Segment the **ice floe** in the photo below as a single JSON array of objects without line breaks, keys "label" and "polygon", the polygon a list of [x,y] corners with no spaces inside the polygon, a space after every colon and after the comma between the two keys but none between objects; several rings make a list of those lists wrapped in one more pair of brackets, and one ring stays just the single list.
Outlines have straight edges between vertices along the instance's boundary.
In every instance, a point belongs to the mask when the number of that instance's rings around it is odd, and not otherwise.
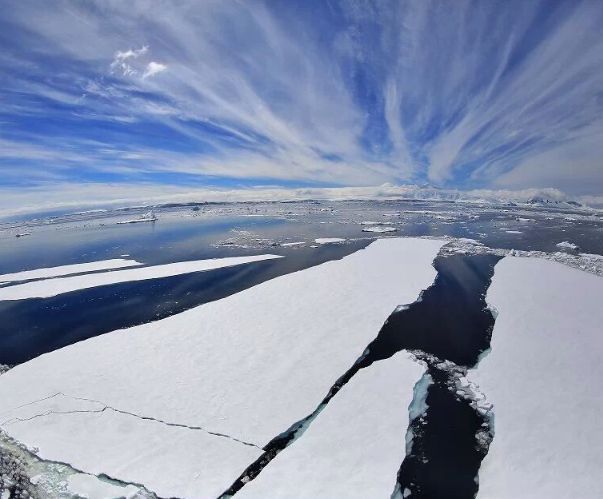
[{"label": "ice floe", "polygon": [[342,238],[334,237],[330,237],[332,238],[318,238],[314,240],[316,243],[320,244],[324,244],[341,243],[346,241],[346,239]]},{"label": "ice floe", "polygon": [[168,264],[114,271],[67,277],[61,277],[31,282],[0,288],[0,300],[15,300],[31,298],[46,298],[73,291],[111,284],[159,278],[228,267],[243,264],[273,259],[282,257],[277,255],[266,254],[259,255],[221,258],[179,262]]},{"label": "ice floe", "polygon": [[397,228],[389,226],[367,226],[369,227],[364,227],[362,228],[362,232],[384,233],[393,232],[397,231]]},{"label": "ice floe", "polygon": [[599,427],[603,406],[599,382],[603,377],[603,347],[601,298],[603,294],[603,279],[553,262],[535,258],[520,258],[506,257],[497,264],[493,281],[487,295],[487,303],[497,314],[489,355],[485,356],[471,376],[494,405],[495,435],[480,472],[480,496],[487,499],[555,497],[562,491],[577,499],[603,498],[603,483],[599,477],[603,466],[603,438]]},{"label": "ice floe", "polygon": [[120,258],[114,259],[61,266],[46,268],[42,268],[17,272],[0,275],[0,281],[7,281],[0,284],[5,284],[6,282],[30,280],[31,279],[38,279],[62,276],[71,274],[91,272],[123,268],[141,265],[141,263],[134,260]]},{"label": "ice floe", "polygon": [[261,473],[238,492],[236,497],[247,498],[358,498],[389,497],[394,489],[397,472],[405,454],[405,435],[409,420],[409,404],[413,398],[413,388],[424,372],[423,366],[411,360],[407,354],[398,354],[393,357],[360,370],[339,392],[318,416],[306,432],[265,467]]},{"label": "ice floe", "polygon": [[578,245],[575,244],[567,241],[562,241],[564,242],[557,243],[556,246],[562,249],[571,250],[576,250],[578,249]]},{"label": "ice floe", "polygon": [[[396,305],[413,302],[422,290],[431,285],[437,275],[431,263],[445,241],[410,238],[381,239],[344,258],[270,280],[239,293],[165,319],[96,337],[39,357],[14,368],[0,377],[0,398],[3,402],[3,429],[45,458],[65,462],[85,472],[100,472],[127,482],[140,483],[165,496],[208,497],[227,488],[269,441],[315,410],[334,382],[357,360]],[[203,428],[195,431],[183,426]]]}]

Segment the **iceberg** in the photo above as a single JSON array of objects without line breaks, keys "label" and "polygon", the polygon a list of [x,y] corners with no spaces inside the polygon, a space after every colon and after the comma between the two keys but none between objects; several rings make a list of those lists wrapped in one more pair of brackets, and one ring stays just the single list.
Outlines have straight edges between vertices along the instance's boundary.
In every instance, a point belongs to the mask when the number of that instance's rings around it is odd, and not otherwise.
[{"label": "iceberg", "polygon": [[314,241],[318,244],[326,244],[341,243],[346,241],[346,239],[342,238],[333,237],[329,238],[318,238]]}]

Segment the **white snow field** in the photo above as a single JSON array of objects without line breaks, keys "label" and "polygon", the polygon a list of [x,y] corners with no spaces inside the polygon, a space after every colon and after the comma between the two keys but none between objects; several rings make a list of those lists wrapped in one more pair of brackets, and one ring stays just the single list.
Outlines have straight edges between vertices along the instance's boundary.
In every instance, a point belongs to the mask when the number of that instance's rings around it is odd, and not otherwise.
[{"label": "white snow field", "polygon": [[64,293],[106,285],[119,283],[145,280],[185,274],[195,272],[211,270],[282,257],[278,255],[263,254],[263,255],[233,257],[188,261],[116,271],[66,277],[62,277],[38,281],[29,282],[0,289],[0,300],[15,300],[31,298],[45,298],[55,296]]},{"label": "white snow field", "polygon": [[122,268],[140,265],[142,263],[129,259],[118,258],[114,259],[61,266],[46,268],[42,268],[0,275],[0,281],[10,282],[63,276],[71,274],[90,272]]},{"label": "white snow field", "polygon": [[[101,472],[123,481],[141,483],[162,496],[215,497],[227,488],[261,450],[232,439],[262,446],[296,422],[313,412],[336,380],[356,361],[397,305],[413,302],[434,281],[436,273],[431,263],[446,241],[406,238],[378,240],[344,258],[270,280],[229,297],[200,306],[162,320],[99,336],[36,358],[9,371],[0,377],[1,427],[30,448],[37,447],[42,458],[66,462],[85,472]],[[174,424],[202,427],[206,432],[140,420],[135,414]],[[90,412],[44,416],[49,411],[75,410]],[[186,439],[196,439],[196,444],[185,444]],[[180,444],[172,434],[182,435]],[[73,400],[75,396],[95,401]],[[208,431],[232,437],[210,435]],[[149,444],[150,433],[157,436]]]},{"label": "white snow field", "polygon": [[544,259],[507,257],[496,265],[494,278],[487,295],[487,302],[498,314],[493,333],[491,351],[471,374],[494,407],[495,436],[479,473],[480,488],[478,497],[484,499],[536,499],[566,495],[575,499],[590,499],[603,496],[601,473],[603,466],[603,435],[600,430],[603,407],[600,384],[603,377],[603,308],[600,303],[603,296],[603,278]]},{"label": "white snow field", "polygon": [[422,377],[424,367],[410,359],[407,354],[398,354],[389,359],[377,362],[357,373],[330,402],[302,436],[279,454],[255,479],[244,486],[237,494],[237,498],[257,499],[302,498],[329,499],[341,497],[362,499],[390,497],[395,487],[397,473],[405,456],[406,434],[409,421],[409,405],[413,399],[413,387]]}]

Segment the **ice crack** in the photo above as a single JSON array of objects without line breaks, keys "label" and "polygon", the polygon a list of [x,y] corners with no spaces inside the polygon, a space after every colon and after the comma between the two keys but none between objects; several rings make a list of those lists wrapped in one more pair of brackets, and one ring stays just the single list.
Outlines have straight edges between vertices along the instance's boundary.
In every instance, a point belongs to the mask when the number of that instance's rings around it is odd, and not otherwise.
[{"label": "ice crack", "polygon": [[57,393],[29,403],[21,405],[17,409],[21,408],[51,399],[60,396],[72,399],[99,404],[103,407],[96,409],[77,409],[61,411],[62,410],[49,410],[24,418],[16,416],[8,419],[0,423],[0,426],[6,426],[20,422],[24,422],[51,415],[64,415],[86,413],[102,413],[107,411],[111,411],[143,420],[156,422],[167,426],[183,428],[189,429],[195,431],[201,431],[210,435],[231,440],[244,445],[261,449],[261,447],[254,443],[242,440],[230,435],[212,431],[200,426],[171,422],[150,416],[142,415],[138,414],[111,406],[101,401],[93,399],[68,395],[62,392]]}]

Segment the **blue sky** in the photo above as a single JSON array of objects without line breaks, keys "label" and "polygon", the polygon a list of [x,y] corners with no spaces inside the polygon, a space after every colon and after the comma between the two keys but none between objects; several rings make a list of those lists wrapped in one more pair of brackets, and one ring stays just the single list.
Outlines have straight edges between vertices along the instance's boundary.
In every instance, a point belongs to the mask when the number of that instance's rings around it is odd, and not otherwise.
[{"label": "blue sky", "polygon": [[39,193],[81,186],[110,189],[244,188],[269,185],[285,188],[425,184],[454,189],[513,189],[554,187],[575,195],[601,195],[603,190],[603,1],[591,0],[296,1],[291,0],[257,1],[19,1],[0,11],[0,191],[7,193]]}]

